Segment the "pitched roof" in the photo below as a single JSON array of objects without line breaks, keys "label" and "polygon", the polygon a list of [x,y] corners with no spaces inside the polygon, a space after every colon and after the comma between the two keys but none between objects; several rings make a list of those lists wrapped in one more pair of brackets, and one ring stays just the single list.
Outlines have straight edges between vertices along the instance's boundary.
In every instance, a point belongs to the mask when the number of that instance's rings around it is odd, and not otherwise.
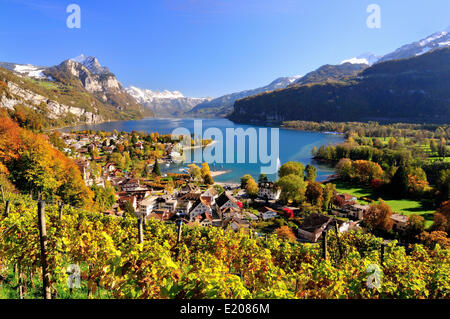
[{"label": "pitched roof", "polygon": [[192,192],[200,190],[199,189],[196,185],[192,183],[188,183],[188,184],[182,186],[180,190],[184,192],[189,192],[187,193]]},{"label": "pitched roof", "polygon": [[211,187],[207,189],[202,195],[202,197],[204,193],[205,194],[207,192],[213,196],[214,196],[218,195],[217,190],[213,187]]},{"label": "pitched roof", "polygon": [[220,207],[221,207],[226,203],[229,201],[232,201],[234,204],[236,201],[236,199],[227,192],[223,192],[216,200],[216,204]]},{"label": "pitched roof", "polygon": [[183,200],[199,200],[201,195],[200,193],[194,193],[190,192],[184,195],[179,199]]}]

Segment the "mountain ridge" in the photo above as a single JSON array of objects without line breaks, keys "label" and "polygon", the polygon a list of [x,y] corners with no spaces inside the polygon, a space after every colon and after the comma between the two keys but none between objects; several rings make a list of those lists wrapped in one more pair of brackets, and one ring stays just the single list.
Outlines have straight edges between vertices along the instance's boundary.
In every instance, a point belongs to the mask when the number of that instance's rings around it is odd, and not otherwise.
[{"label": "mountain ridge", "polygon": [[142,89],[134,86],[130,86],[125,90],[137,100],[140,104],[149,109],[158,117],[175,117],[182,116],[184,113],[189,111],[197,105],[206,101],[209,101],[213,98],[207,98],[185,97],[180,91],[171,91],[167,90],[161,91],[155,91],[147,89]]},{"label": "mountain ridge", "polygon": [[393,60],[377,63],[363,71],[357,76],[342,82],[324,82],[290,87],[285,89],[249,97],[236,101],[233,114],[228,118],[234,121],[242,123],[257,122],[266,122],[281,123],[288,120],[338,121],[366,121],[370,120],[389,121],[419,122],[424,121],[435,123],[450,122],[450,63],[450,48],[442,48],[420,55],[405,59]]}]

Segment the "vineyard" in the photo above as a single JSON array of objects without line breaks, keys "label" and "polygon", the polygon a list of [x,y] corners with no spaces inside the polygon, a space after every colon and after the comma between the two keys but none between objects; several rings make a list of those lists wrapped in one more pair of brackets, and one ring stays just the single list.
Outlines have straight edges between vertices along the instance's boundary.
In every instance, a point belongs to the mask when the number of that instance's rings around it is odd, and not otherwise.
[{"label": "vineyard", "polygon": [[[46,262],[49,276],[49,285],[52,298],[428,298],[450,298],[450,251],[436,246],[433,251],[416,244],[408,256],[403,247],[396,246],[395,242],[387,246],[381,263],[381,248],[382,240],[372,235],[354,232],[339,234],[340,250],[335,232],[328,233],[328,256],[324,259],[321,245],[307,244],[284,240],[274,235],[263,238],[253,238],[248,231],[238,232],[209,227],[183,227],[179,243],[176,225],[153,221],[146,221],[143,234],[144,241],[140,245],[136,219],[116,217],[82,211],[71,207],[65,207],[60,213],[58,205],[47,204],[45,208],[47,252]],[[38,204],[24,195],[5,194],[11,205],[6,217],[5,203],[0,205],[0,298],[43,298],[42,262],[38,222]],[[371,264],[379,265],[382,273],[379,288],[369,288],[366,283],[371,273],[366,270]],[[81,270],[80,288],[70,289],[68,283],[70,265],[78,265]]]}]

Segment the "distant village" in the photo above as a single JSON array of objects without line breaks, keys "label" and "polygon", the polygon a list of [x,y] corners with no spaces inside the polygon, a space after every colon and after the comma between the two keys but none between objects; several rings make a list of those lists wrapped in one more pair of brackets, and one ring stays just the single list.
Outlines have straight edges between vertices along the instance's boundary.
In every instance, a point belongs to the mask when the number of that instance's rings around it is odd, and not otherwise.
[{"label": "distant village", "polygon": [[[266,224],[282,219],[288,220],[294,218],[300,211],[295,207],[286,207],[279,202],[281,191],[273,182],[266,181],[258,183],[258,190],[256,198],[250,198],[245,189],[241,189],[239,185],[227,184],[205,185],[197,180],[186,170],[181,173],[167,173],[157,180],[138,176],[134,172],[121,169],[116,163],[107,160],[114,151],[117,153],[116,147],[131,140],[133,149],[144,152],[147,143],[135,137],[131,138],[131,133],[113,133],[105,137],[94,133],[74,132],[60,134],[65,144],[64,151],[72,157],[78,167],[87,186],[92,187],[114,187],[116,202],[108,209],[103,211],[103,214],[121,217],[131,208],[136,217],[146,220],[153,219],[163,222],[181,221],[188,225],[210,226],[234,230],[249,229],[257,235],[262,236],[252,225]],[[360,228],[359,224],[363,219],[365,212],[369,209],[369,205],[359,205],[355,197],[347,194],[334,194],[327,215],[318,212],[312,213],[303,218],[296,229],[297,240],[307,242],[317,242],[324,231],[337,228],[341,232]],[[158,165],[168,165],[181,155],[172,141],[158,142],[159,155]],[[408,216],[393,214],[391,218],[397,231],[404,231],[408,224]],[[155,164],[147,163],[143,170],[151,171]]]}]

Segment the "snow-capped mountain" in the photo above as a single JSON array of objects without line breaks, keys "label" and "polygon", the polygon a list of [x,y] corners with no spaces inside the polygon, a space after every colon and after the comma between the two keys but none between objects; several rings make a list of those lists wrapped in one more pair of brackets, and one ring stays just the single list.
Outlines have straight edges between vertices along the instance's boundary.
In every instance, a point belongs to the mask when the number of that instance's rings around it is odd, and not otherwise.
[{"label": "snow-capped mountain", "polygon": [[347,60],[342,61],[340,64],[350,63],[353,64],[366,64],[370,66],[378,62],[381,57],[369,52],[365,53],[364,53],[357,57],[352,58]]},{"label": "snow-capped mountain", "polygon": [[445,29],[445,30],[437,32],[433,34],[422,40],[405,45],[399,48],[393,52],[386,55],[381,58],[379,62],[381,62],[396,59],[409,58],[414,56],[418,56],[428,52],[432,50],[446,47],[450,47],[450,26]]},{"label": "snow-capped mountain", "polygon": [[237,92],[222,96],[202,103],[193,108],[193,109],[186,114],[189,116],[214,117],[221,117],[225,116],[230,113],[236,100],[250,96],[266,92],[285,88],[292,84],[303,76],[297,75],[299,76],[287,77],[280,77],[273,81],[269,84],[265,86],[254,89]]},{"label": "snow-capped mountain", "polygon": [[104,67],[101,66],[97,58],[92,56],[86,56],[82,54],[74,58],[70,59],[71,60],[79,63],[86,67],[92,74],[101,74],[108,73],[110,72],[108,68]]},{"label": "snow-capped mountain", "polygon": [[134,86],[131,86],[126,89],[128,93],[138,101],[142,105],[148,108],[154,112],[157,117],[165,117],[180,116],[185,112],[189,111],[200,103],[211,100],[211,98],[207,98],[185,97],[180,91],[171,91],[167,90],[161,91],[156,91],[138,88]]},{"label": "snow-capped mountain", "polygon": [[32,78],[37,79],[49,79],[49,77],[44,74],[44,72],[47,68],[46,67],[42,67],[36,66],[29,64],[24,65],[22,64],[10,63],[0,62],[0,67],[2,67],[9,70],[21,75]]}]

